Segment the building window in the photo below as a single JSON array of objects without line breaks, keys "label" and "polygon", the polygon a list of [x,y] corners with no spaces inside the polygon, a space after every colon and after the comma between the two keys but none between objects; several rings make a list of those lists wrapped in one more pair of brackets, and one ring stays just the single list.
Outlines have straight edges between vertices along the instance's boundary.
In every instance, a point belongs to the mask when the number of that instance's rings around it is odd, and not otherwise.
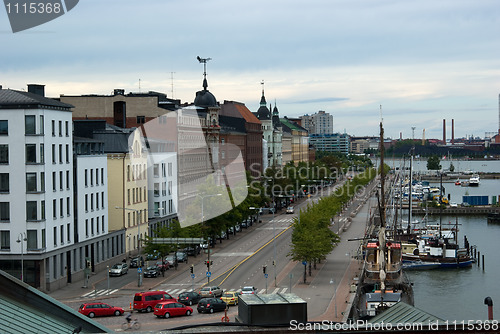
[{"label": "building window", "polygon": [[10,189],[9,182],[9,173],[0,173],[0,193],[9,193]]},{"label": "building window", "polygon": [[62,192],[63,188],[63,171],[60,171],[59,174],[60,189]]},{"label": "building window", "polygon": [[166,177],[166,164],[164,163],[162,163],[162,177]]},{"label": "building window", "polygon": [[153,171],[153,176],[155,177],[159,177],[159,166],[158,164],[154,164]]},{"label": "building window", "polygon": [[69,152],[69,146],[70,145],[66,144],[65,149],[66,149],[65,153],[66,157],[66,163],[70,163]]},{"label": "building window", "polygon": [[91,211],[94,211],[94,194],[91,194],[90,199],[90,207]]},{"label": "building window", "polygon": [[131,203],[130,200],[130,189],[127,189],[127,203],[130,204]]},{"label": "building window", "polygon": [[104,168],[101,168],[101,184],[104,185]]},{"label": "building window", "polygon": [[59,137],[62,137],[62,121],[59,121]]},{"label": "building window", "polygon": [[36,221],[37,219],[37,202],[35,201],[27,201],[26,204],[26,217],[28,221]]},{"label": "building window", "polygon": [[88,171],[89,170],[85,169],[84,174],[84,183],[85,187],[88,187]]},{"label": "building window", "polygon": [[166,182],[162,182],[162,196],[166,196],[167,194],[167,184]]},{"label": "building window", "polygon": [[0,135],[8,135],[8,120],[0,120]]},{"label": "building window", "polygon": [[59,207],[60,215],[61,218],[64,217],[64,203],[63,198],[60,198],[60,203]]},{"label": "building window", "polygon": [[53,191],[56,191],[56,172],[52,172],[52,177]]},{"label": "building window", "polygon": [[70,189],[70,174],[69,170],[67,171],[66,172],[66,181],[67,189]]},{"label": "building window", "polygon": [[101,205],[104,210],[105,207],[104,192],[103,193],[102,191],[101,196]]},{"label": "building window", "polygon": [[95,177],[96,185],[99,185],[99,170],[100,169],[96,168],[95,173]]},{"label": "building window", "polygon": [[172,195],[172,181],[168,181],[168,195]]},{"label": "building window", "polygon": [[127,181],[130,181],[130,165],[127,165]]},{"label": "building window", "polygon": [[46,247],[46,229],[42,229],[41,234],[42,248],[45,249]]},{"label": "building window", "polygon": [[4,164],[8,164],[9,162],[9,158],[8,145],[6,144],[1,144],[0,147],[0,163]]},{"label": "building window", "polygon": [[67,216],[70,216],[70,211],[71,213],[70,206],[70,197],[67,197],[66,202],[67,212]]},{"label": "building window", "polygon": [[46,219],[45,208],[45,200],[42,200],[41,203],[41,220],[45,220]]},{"label": "building window", "polygon": [[66,137],[69,137],[69,122],[67,121],[65,121],[65,133]]},{"label": "building window", "polygon": [[37,190],[37,174],[35,173],[26,173],[26,192],[36,192]]},{"label": "building window", "polygon": [[99,210],[99,193],[96,193],[96,197],[95,195],[96,199],[96,210]]},{"label": "building window", "polygon": [[94,218],[91,218],[91,225],[90,223],[91,230],[91,234],[93,237],[94,233]]},{"label": "building window", "polygon": [[56,199],[53,199],[53,218],[56,219],[57,217],[57,203]]},{"label": "building window", "polygon": [[0,221],[5,222],[11,221],[10,220],[10,206],[9,208],[10,203],[8,202],[0,202]]},{"label": "building window", "polygon": [[26,164],[35,164],[36,162],[36,144],[27,144],[25,145],[26,151]]},{"label": "building window", "polygon": [[[57,246],[57,227],[53,227],[53,232],[54,246]],[[57,263],[56,260],[55,263]],[[54,268],[56,267],[55,265]]]},{"label": "building window", "polygon": [[85,222],[85,227],[86,237],[90,236],[89,235],[89,226],[88,219],[86,219]]},{"label": "building window", "polygon": [[62,144],[60,144],[59,147],[59,163],[61,163],[62,165],[63,161],[63,153]]},{"label": "building window", "polygon": [[101,218],[101,229],[104,234],[105,231],[105,218],[104,214]]},{"label": "building window", "polygon": [[172,163],[168,163],[168,176],[172,176],[173,170],[172,172],[173,166],[172,168]]},{"label": "building window", "polygon": [[144,124],[145,122],[145,116],[136,116],[136,120],[138,124]]},{"label": "building window", "polygon": [[25,134],[28,135],[32,135],[36,134],[36,126],[35,115],[26,115],[25,118]]},{"label": "building window", "polygon": [[27,240],[27,249],[30,250],[36,250],[38,246],[37,239],[37,230],[27,230],[27,236],[26,234]]},{"label": "building window", "polygon": [[52,144],[52,163],[55,164],[56,162],[56,149],[55,144]]},{"label": "building window", "polygon": [[88,194],[85,194],[85,211],[88,212]]},{"label": "building window", "polygon": [[40,175],[40,190],[41,192],[45,192],[45,172],[41,172]]},{"label": "building window", "polygon": [[41,143],[39,149],[40,147],[40,163],[43,164],[44,164],[44,145],[45,144]]},{"label": "building window", "polygon": [[94,172],[93,169],[90,169],[90,185],[93,186],[94,173],[92,172]]},{"label": "building window", "polygon": [[70,243],[71,239],[71,232],[70,225],[68,222],[66,230],[67,232],[67,242]]},{"label": "building window", "polygon": [[160,195],[159,188],[159,183],[154,183],[154,196],[157,197]]},{"label": "building window", "polygon": [[10,250],[10,231],[0,231],[0,249],[5,250]]},{"label": "building window", "polygon": [[55,136],[55,120],[52,120],[52,136]]},{"label": "building window", "polygon": [[39,126],[39,134],[43,135],[44,133],[44,116],[42,115],[40,115],[39,120],[40,121]]}]

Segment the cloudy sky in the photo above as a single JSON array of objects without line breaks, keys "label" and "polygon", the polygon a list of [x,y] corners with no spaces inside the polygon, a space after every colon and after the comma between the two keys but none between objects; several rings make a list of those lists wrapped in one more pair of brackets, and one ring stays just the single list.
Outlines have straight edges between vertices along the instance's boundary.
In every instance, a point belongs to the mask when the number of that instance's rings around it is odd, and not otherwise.
[{"label": "cloudy sky", "polygon": [[232,100],[245,103],[252,112],[258,110],[263,80],[268,103],[276,103],[281,116],[295,117],[323,110],[334,115],[334,131],[357,135],[377,135],[381,104],[386,136],[411,138],[413,126],[415,138],[421,138],[424,128],[426,138],[442,138],[442,120],[447,119],[449,139],[451,119],[455,119],[455,137],[484,136],[486,132],[499,131],[500,58],[500,2],[496,0],[265,0],[239,1],[229,0],[82,0],[73,9],[57,19],[23,32],[13,33],[5,9],[0,9],[0,83],[4,88],[25,89],[27,83],[46,84],[46,96],[93,94],[109,94],[117,87],[133,92],[155,90],[186,102],[193,102],[196,91],[201,88],[203,67],[195,57],[211,58],[207,65],[209,89],[219,101]]}]

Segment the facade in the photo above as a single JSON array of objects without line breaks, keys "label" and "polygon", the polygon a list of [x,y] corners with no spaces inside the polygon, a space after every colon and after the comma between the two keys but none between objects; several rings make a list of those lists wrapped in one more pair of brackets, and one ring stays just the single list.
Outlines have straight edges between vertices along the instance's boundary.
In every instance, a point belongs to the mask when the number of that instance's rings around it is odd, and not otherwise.
[{"label": "facade", "polygon": [[262,125],[263,139],[267,144],[267,154],[262,157],[268,162],[264,164],[268,167],[280,167],[283,165],[282,156],[282,132],[281,123],[279,120],[279,113],[277,108],[275,105],[272,115],[267,105],[264,93],[264,89],[262,89],[262,93],[259,110],[254,114],[258,118]]},{"label": "facade", "polygon": [[346,134],[335,133],[337,134],[310,134],[309,137],[310,143],[314,146],[317,151],[338,152],[345,154],[349,154],[349,136]]},{"label": "facade", "polygon": [[320,111],[312,115],[305,115],[301,117],[302,121],[302,126],[311,134],[333,134],[333,115],[320,110]]},{"label": "facade", "polygon": [[365,151],[366,150],[370,148],[370,144],[369,140],[365,139],[359,139],[351,138],[350,145],[350,152],[352,153],[359,154],[363,154]]},{"label": "facade", "polygon": [[[227,143],[231,143],[236,144],[236,140],[231,139],[232,135],[239,135],[244,132],[244,142],[240,141],[238,146],[242,154],[245,165],[245,169],[255,176],[261,175],[263,170],[262,139],[263,132],[261,123],[257,118],[243,103],[232,101],[224,101],[219,112],[219,120],[224,136],[221,132],[221,150],[222,150],[224,145],[223,140]],[[225,159],[222,155],[228,152],[221,151],[221,155],[221,159]]]},{"label": "facade", "polygon": [[0,123],[2,142],[0,149],[0,177],[2,185],[0,196],[1,221],[0,228],[0,268],[41,290],[50,290],[71,283],[75,277],[82,279],[87,265],[87,259],[94,255],[101,263],[119,251],[119,235],[100,235],[80,241],[79,228],[80,221],[74,206],[75,194],[74,165],[72,135],[71,105],[44,97],[44,85],[28,85],[28,92],[24,92],[5,89],[0,90]]},{"label": "facade", "polygon": [[308,154],[309,146],[309,139],[307,131],[296,123],[290,120],[286,116],[279,121],[282,123],[283,134],[287,133],[291,135],[291,141],[292,139],[291,148],[291,160],[296,165],[300,162],[305,162],[309,161],[309,152]]}]

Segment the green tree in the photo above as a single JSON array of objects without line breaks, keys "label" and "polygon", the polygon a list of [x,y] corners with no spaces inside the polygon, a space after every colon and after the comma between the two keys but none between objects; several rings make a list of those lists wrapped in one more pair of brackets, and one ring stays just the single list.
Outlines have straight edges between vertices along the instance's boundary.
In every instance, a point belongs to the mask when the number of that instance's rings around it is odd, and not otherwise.
[{"label": "green tree", "polygon": [[433,155],[429,157],[427,161],[427,169],[430,170],[440,170],[442,167],[440,163],[440,159],[438,155]]},{"label": "green tree", "polygon": [[450,164],[449,170],[450,172],[454,172],[455,168],[452,162]]}]

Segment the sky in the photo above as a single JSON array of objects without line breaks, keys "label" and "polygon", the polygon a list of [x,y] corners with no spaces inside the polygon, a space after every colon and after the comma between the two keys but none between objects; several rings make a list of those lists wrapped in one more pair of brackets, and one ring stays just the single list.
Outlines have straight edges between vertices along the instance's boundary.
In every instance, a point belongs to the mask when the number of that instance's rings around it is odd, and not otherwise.
[{"label": "sky", "polygon": [[0,86],[22,91],[30,83],[44,84],[46,96],[97,94],[111,94],[116,87],[129,92],[159,91],[183,102],[193,102],[196,91],[202,89],[203,67],[195,57],[212,58],[207,63],[208,88],[221,103],[226,100],[243,102],[254,113],[259,107],[263,83],[268,104],[277,105],[281,117],[296,117],[324,110],[334,116],[334,131],[357,136],[379,136],[379,123],[382,117],[386,137],[421,138],[443,138],[443,118],[447,125],[447,139],[451,138],[451,119],[455,124],[455,138],[484,135],[499,130],[500,56],[500,2],[496,0],[264,0],[243,1],[227,0],[82,0],[72,9],[54,20],[24,31],[12,33],[6,7],[0,9]]}]

